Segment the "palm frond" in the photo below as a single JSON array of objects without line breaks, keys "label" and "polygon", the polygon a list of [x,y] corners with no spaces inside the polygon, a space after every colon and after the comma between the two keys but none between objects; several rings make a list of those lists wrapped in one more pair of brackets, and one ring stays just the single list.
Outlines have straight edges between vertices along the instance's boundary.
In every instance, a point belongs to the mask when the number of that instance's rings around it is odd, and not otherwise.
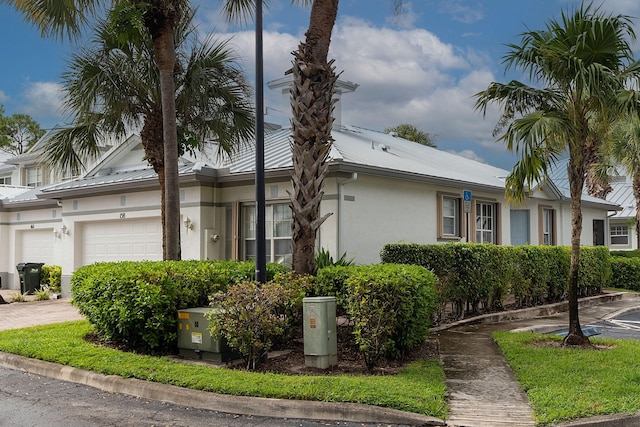
[{"label": "palm frond", "polygon": [[76,0],[72,1],[50,0],[1,0],[0,2],[7,4],[13,7],[24,15],[26,21],[30,22],[37,28],[38,28],[43,36],[49,36],[73,39],[77,38],[80,34],[82,29],[86,27],[98,14],[105,6],[109,2],[101,0]]}]

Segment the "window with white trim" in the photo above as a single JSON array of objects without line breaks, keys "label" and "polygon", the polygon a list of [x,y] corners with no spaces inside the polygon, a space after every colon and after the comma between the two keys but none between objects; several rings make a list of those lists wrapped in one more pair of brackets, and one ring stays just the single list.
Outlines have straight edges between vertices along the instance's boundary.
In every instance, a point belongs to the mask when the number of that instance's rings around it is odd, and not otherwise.
[{"label": "window with white trim", "polygon": [[462,214],[462,200],[460,196],[453,194],[442,193],[437,195],[437,235],[438,239],[451,240],[459,240],[465,235],[464,224],[464,218]]},{"label": "window with white trim", "polygon": [[[288,203],[282,203],[280,204],[271,204],[266,206],[265,211],[266,256],[268,262],[275,262],[282,263],[289,266],[292,264],[292,248],[291,244],[292,224],[292,214]],[[256,254],[256,210],[254,205],[244,205],[242,211],[242,255],[245,260],[255,260]]]},{"label": "window with white trim", "polygon": [[610,224],[610,237],[611,245],[629,245],[629,226],[625,224]]},{"label": "window with white trim", "polygon": [[0,185],[11,185],[11,176],[3,176],[5,177],[0,177]]},{"label": "window with white trim", "polygon": [[32,187],[38,187],[43,185],[43,177],[42,168],[37,166],[29,167],[25,168],[25,186]]},{"label": "window with white trim", "polygon": [[476,226],[475,227],[475,241],[478,243],[498,243],[497,234],[497,207],[496,203],[477,201],[475,205]]},{"label": "window with white trim", "polygon": [[553,231],[554,217],[554,211],[551,209],[543,209],[543,231],[542,229],[543,237],[543,245],[553,245],[555,240]]},{"label": "window with white trim", "polygon": [[538,217],[539,215],[538,224],[538,237],[540,245],[557,245],[557,225],[556,210],[550,207],[544,206],[538,206]]}]

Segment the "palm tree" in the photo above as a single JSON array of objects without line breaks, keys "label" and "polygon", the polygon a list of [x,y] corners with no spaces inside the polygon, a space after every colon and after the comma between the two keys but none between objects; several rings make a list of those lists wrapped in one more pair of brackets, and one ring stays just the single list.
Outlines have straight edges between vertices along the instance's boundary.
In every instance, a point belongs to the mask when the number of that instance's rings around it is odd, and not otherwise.
[{"label": "palm tree", "polygon": [[636,206],[635,227],[638,247],[640,248],[640,118],[635,115],[629,115],[618,121],[614,127],[611,140],[605,150],[614,162],[623,166],[632,180],[632,185]]},{"label": "palm tree", "polygon": [[598,8],[583,4],[572,13],[563,11],[560,20],[551,19],[544,30],[524,32],[520,45],[509,44],[510,50],[504,59],[507,70],[513,68],[522,70],[535,82],[540,84],[541,88],[514,81],[505,84],[494,82],[484,91],[476,94],[476,108],[485,113],[489,104],[496,103],[501,107],[501,118],[495,130],[509,150],[520,153],[520,158],[506,180],[507,197],[511,200],[523,200],[526,189],[545,178],[548,167],[566,151],[569,155],[568,174],[571,198],[572,227],[571,240],[571,258],[569,282],[569,332],[564,341],[565,345],[580,345],[590,343],[581,330],[578,314],[578,269],[582,224],[581,199],[586,175],[597,160],[602,141],[603,131],[621,111],[637,108],[638,94],[624,87],[632,79],[637,82],[640,75],[640,64],[633,60],[630,42],[635,36],[629,17],[605,14]]},{"label": "palm tree", "polygon": [[[167,216],[166,233],[168,258],[174,260],[180,259],[180,250],[178,160],[178,148],[173,75],[175,63],[175,48],[173,40],[173,31],[189,2],[188,0],[130,0],[132,4],[139,6],[138,11],[144,24],[151,36],[154,48],[154,56],[158,71],[162,98],[162,106],[165,176],[165,207]],[[94,18],[104,11],[104,7],[113,6],[119,7],[126,6],[126,1],[110,0],[42,1],[38,0],[0,0],[0,2],[12,6],[38,27],[43,35],[58,35],[74,37]]]},{"label": "palm tree", "polygon": [[[293,54],[293,66],[287,73],[292,74],[291,103],[293,115],[292,124],[292,157],[293,163],[292,182],[293,190],[290,195],[293,223],[292,237],[293,269],[298,274],[311,274],[315,272],[315,247],[317,230],[330,214],[320,217],[320,205],[323,194],[324,181],[328,166],[326,161],[332,145],[331,129],[333,122],[334,89],[337,78],[332,60],[328,61],[328,53],[331,41],[332,30],[336,20],[339,0],[291,0],[295,4],[311,6],[310,19],[305,38]],[[229,18],[242,18],[254,13],[257,0],[224,0],[224,8]],[[402,0],[393,0],[397,11],[402,4]]]},{"label": "palm tree", "polygon": [[[90,46],[73,55],[69,62],[69,70],[63,74],[66,109],[74,116],[72,125],[56,129],[45,145],[49,163],[58,169],[77,171],[82,169],[85,161],[95,156],[104,137],[123,137],[133,129],[141,129],[141,136],[146,158],[158,175],[161,190],[163,235],[163,258],[169,260],[171,256],[167,243],[165,201],[165,162],[163,136],[162,104],[157,72],[153,59],[153,47],[151,37],[145,33],[131,34],[123,41],[113,22],[104,20],[98,26],[95,37]],[[235,56],[226,48],[226,42],[217,43],[211,37],[201,44],[192,25],[193,12],[186,13],[174,32],[177,60],[174,75],[176,91],[175,97],[176,113],[182,151],[201,145],[206,140],[215,139],[218,145],[218,154],[231,154],[253,134],[253,114],[249,99],[250,91],[241,72],[234,67]]]}]

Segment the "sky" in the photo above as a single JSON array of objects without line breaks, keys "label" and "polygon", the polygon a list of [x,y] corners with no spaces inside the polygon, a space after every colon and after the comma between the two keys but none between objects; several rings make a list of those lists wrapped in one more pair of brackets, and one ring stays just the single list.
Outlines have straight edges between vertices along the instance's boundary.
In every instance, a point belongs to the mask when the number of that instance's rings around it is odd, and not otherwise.
[{"label": "sky", "polygon": [[[394,14],[393,0],[341,0],[336,25],[333,31],[330,53],[341,79],[360,85],[355,92],[343,95],[341,102],[342,123],[381,131],[405,122],[435,136],[437,148],[509,170],[517,159],[492,134],[499,116],[496,109],[490,109],[485,117],[474,109],[474,94],[487,88],[491,82],[507,82],[513,78],[524,79],[521,75],[506,74],[502,62],[508,43],[518,43],[523,31],[543,29],[548,21],[577,4],[572,0],[403,0],[403,14]],[[3,62],[0,68],[0,103],[7,114],[28,113],[46,129],[68,121],[62,108],[61,75],[71,54],[82,42],[72,44],[54,39],[45,39],[11,7],[0,4],[0,34]],[[291,65],[292,53],[304,36],[309,18],[309,9],[293,5],[289,0],[270,0],[265,8],[263,21],[264,69],[265,82],[281,78]],[[231,38],[230,44],[240,57],[239,63],[250,81],[254,81],[255,61],[255,26],[252,21],[242,24],[228,24],[220,12],[220,2],[213,0],[192,0],[198,7],[196,18],[200,33],[213,35],[220,40]],[[290,108],[286,97],[265,87],[266,121],[287,124]],[[607,12],[640,17],[640,3],[636,0],[604,0],[602,7]],[[635,31],[640,34],[640,19],[634,19]],[[640,45],[635,43],[635,52],[640,52]]]}]

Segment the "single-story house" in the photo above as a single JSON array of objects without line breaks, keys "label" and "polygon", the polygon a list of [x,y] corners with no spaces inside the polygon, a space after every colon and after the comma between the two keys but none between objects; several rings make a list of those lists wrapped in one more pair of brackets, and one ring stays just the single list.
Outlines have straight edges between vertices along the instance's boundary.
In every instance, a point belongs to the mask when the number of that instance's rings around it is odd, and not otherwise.
[{"label": "single-story house", "polygon": [[[508,205],[504,195],[504,179],[508,171],[377,131],[342,124],[338,117],[332,135],[335,140],[328,159],[329,165],[320,214],[332,213],[319,230],[317,244],[335,256],[346,252],[357,263],[375,263],[384,244],[399,242],[431,243],[457,241],[483,242],[499,244],[533,244],[568,245],[570,241],[570,205],[566,189],[551,180],[538,187],[521,206]],[[69,179],[46,170],[37,160],[43,153],[36,147],[27,154],[8,160],[0,171],[0,232],[0,276],[3,288],[20,289],[16,265],[22,262],[41,262],[63,266],[63,294],[69,295],[69,279],[74,270],[81,266],[100,261],[135,260],[158,260],[162,259],[159,185],[153,169],[146,163],[139,136],[133,135],[125,141],[114,146],[81,176]],[[251,259],[255,253],[255,152],[249,145],[231,159],[216,159],[214,147],[208,146],[194,158],[183,157],[180,164],[181,239],[182,259]],[[266,212],[268,261],[291,263],[291,215],[288,199],[291,168],[290,129],[272,127],[265,137]],[[583,207],[584,224],[594,224],[594,229],[584,226],[581,240],[585,245],[610,243],[595,236],[596,229],[609,230],[609,213],[619,208],[617,204],[585,196]],[[351,90],[356,86],[351,83],[341,87]]]}]

